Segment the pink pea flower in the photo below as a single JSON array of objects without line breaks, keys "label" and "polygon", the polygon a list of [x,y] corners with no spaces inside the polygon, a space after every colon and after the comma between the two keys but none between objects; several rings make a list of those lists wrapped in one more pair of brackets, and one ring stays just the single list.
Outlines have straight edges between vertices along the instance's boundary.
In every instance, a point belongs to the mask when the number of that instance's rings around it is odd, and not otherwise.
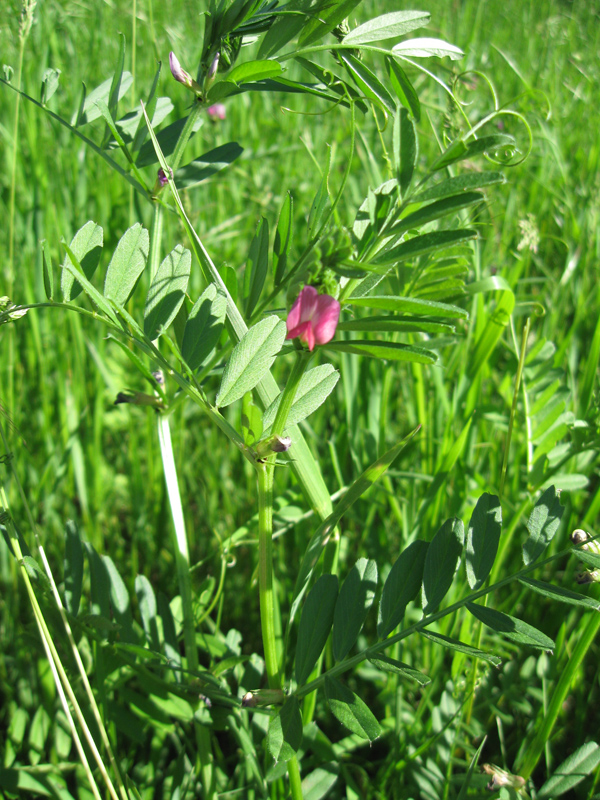
[{"label": "pink pea flower", "polygon": [[307,285],[302,290],[295,301],[288,315],[286,322],[288,332],[286,338],[290,339],[299,338],[307,344],[310,351],[314,349],[315,344],[324,345],[333,338],[339,320],[340,310],[340,303],[331,296],[325,294],[319,295],[317,290],[312,286]]},{"label": "pink pea flower", "polygon": [[207,112],[209,116],[212,120],[225,120],[226,116],[226,109],[224,104],[220,103],[215,103],[217,104],[212,105],[207,108]]}]

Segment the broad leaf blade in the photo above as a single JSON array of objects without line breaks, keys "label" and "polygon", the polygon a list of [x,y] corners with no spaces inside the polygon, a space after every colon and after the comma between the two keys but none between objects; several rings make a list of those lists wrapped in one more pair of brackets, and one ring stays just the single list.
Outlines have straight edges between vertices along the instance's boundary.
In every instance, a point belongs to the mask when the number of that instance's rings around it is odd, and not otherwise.
[{"label": "broad leaf blade", "polygon": [[409,297],[392,296],[386,295],[380,296],[371,295],[363,297],[352,297],[349,302],[352,305],[411,314],[422,314],[428,316],[463,319],[468,319],[468,314],[464,309],[454,305]]},{"label": "broad leaf blade", "polygon": [[118,243],[108,267],[104,285],[104,295],[120,306],[125,306],[136,284],[146,265],[149,249],[149,233],[141,224],[137,223],[126,231]]},{"label": "broad leaf blade", "polygon": [[429,544],[421,540],[415,540],[400,555],[391,568],[383,588],[379,609],[379,616],[377,629],[379,638],[385,638],[399,625],[403,618],[408,603],[415,599],[420,590],[427,551]]},{"label": "broad leaf blade", "polygon": [[361,0],[336,0],[336,2],[331,2],[324,4],[317,14],[306,22],[299,36],[298,43],[303,48],[315,43],[332,30],[344,20],[348,17],[352,10],[359,4]]},{"label": "broad leaf blade", "polygon": [[394,122],[394,150],[397,178],[403,198],[409,190],[419,152],[415,122],[404,107],[399,107]]},{"label": "broad leaf blade", "polygon": [[243,148],[236,142],[229,142],[205,153],[185,166],[181,167],[175,172],[174,179],[179,189],[191,189],[228,166],[242,154]]},{"label": "broad leaf blade", "polygon": [[417,11],[396,11],[379,16],[364,23],[353,30],[343,38],[344,44],[350,44],[357,45],[394,38],[405,34],[415,29],[428,24],[431,15],[427,12]]},{"label": "broad leaf blade", "polygon": [[554,486],[550,486],[538,500],[530,516],[526,526],[530,535],[523,545],[523,561],[527,565],[537,560],[552,540],[558,529],[565,508],[560,504],[559,497]]},{"label": "broad leaf blade", "polygon": [[65,602],[67,610],[73,617],[77,616],[81,597],[83,577],[83,545],[75,522],[69,520],[66,524],[65,534],[64,585]]},{"label": "broad leaf blade", "polygon": [[408,665],[394,659],[381,655],[368,658],[369,662],[378,669],[397,674],[415,681],[424,687],[431,682],[431,678]]},{"label": "broad leaf blade", "polygon": [[173,251],[163,260],[153,278],[147,295],[144,313],[144,334],[153,340],[165,332],[175,318],[184,300],[191,269],[191,253],[181,245],[177,245]]},{"label": "broad leaf blade", "polygon": [[288,192],[283,202],[278,221],[273,248],[273,261],[274,281],[276,287],[279,284],[285,275],[293,238],[293,199],[291,193]]},{"label": "broad leaf blade", "polygon": [[391,85],[396,95],[402,104],[412,115],[416,122],[419,122],[421,117],[421,108],[418,95],[412,84],[398,63],[392,57],[386,57],[387,66]]},{"label": "broad leaf blade", "polygon": [[[324,364],[305,372],[300,381],[286,424],[286,429],[298,423],[312,414],[323,403],[333,390],[339,379],[339,372],[330,364]],[[264,413],[263,421],[265,433],[268,432],[274,421],[280,404],[282,395],[280,394]]]},{"label": "broad leaf blade", "polygon": [[336,603],[332,639],[334,660],[339,661],[344,659],[354,645],[359,635],[374,599],[377,585],[377,566],[374,560],[360,558],[346,578],[343,583]]},{"label": "broad leaf blade", "polygon": [[315,2],[315,0],[293,0],[286,5],[286,12],[294,12],[278,16],[268,31],[261,44],[257,54],[259,59],[269,58],[280,50],[303,29],[306,24],[306,19],[314,15],[318,18],[318,11],[324,3]]},{"label": "broad leaf blade", "polygon": [[269,370],[282,346],[287,332],[286,325],[284,321],[275,316],[265,318],[248,330],[235,347],[225,368],[216,402],[218,407],[224,407],[241,398],[247,391],[251,391],[263,378]]},{"label": "broad leaf blade", "polygon": [[320,347],[324,350],[351,353],[368,357],[397,361],[405,361],[429,364],[437,362],[437,356],[433,351],[420,347],[394,342],[363,340],[354,339],[346,341],[334,341]]},{"label": "broad leaf blade", "polygon": [[52,301],[54,297],[54,276],[51,256],[46,238],[40,241],[42,251],[43,261],[43,274],[44,288],[47,299]]},{"label": "broad leaf blade", "polygon": [[353,733],[363,739],[367,739],[372,742],[381,735],[381,728],[377,720],[363,700],[336,679],[328,677],[325,680],[325,692],[331,711],[338,720]]},{"label": "broad leaf blade", "polygon": [[120,627],[120,635],[121,641],[130,642],[135,643],[135,637],[132,626],[132,618],[129,594],[127,588],[112,559],[105,555],[101,557],[104,563],[109,582],[109,600],[113,619]]},{"label": "broad leaf blade", "polygon": [[286,701],[277,715],[270,720],[267,737],[269,750],[275,761],[287,762],[294,757],[302,742],[303,731],[302,724],[302,718],[296,697],[292,695]]},{"label": "broad leaf blade", "polygon": [[[75,235],[70,244],[70,249],[76,257],[80,264],[85,277],[90,280],[98,266],[103,246],[103,229],[92,221],[88,221]],[[74,285],[74,276],[66,267],[67,262],[75,266],[67,253],[62,266],[61,288],[65,302],[73,300],[81,293],[82,288],[78,283]]]},{"label": "broad leaf blade", "polygon": [[466,572],[469,585],[472,590],[477,590],[482,586],[491,571],[496,555],[502,527],[502,510],[497,496],[484,493],[479,499],[473,512],[468,528],[466,548]]},{"label": "broad leaf blade", "polygon": [[516,618],[493,609],[473,603],[467,603],[466,608],[485,625],[495,631],[502,634],[507,638],[518,643],[549,651],[553,651],[555,645],[553,641],[539,630]]},{"label": "broad leaf blade", "polygon": [[282,67],[276,60],[268,59],[245,62],[234,67],[227,75],[227,80],[239,84],[276,77],[282,72]]},{"label": "broad leaf blade", "polygon": [[338,594],[338,581],[336,575],[324,574],[318,579],[308,595],[305,603],[299,625],[295,664],[295,674],[297,682],[301,687],[306,682],[315,666],[328,638],[333,622],[335,606]]},{"label": "broad leaf blade", "polygon": [[520,582],[537,593],[550,599],[559,601],[569,605],[573,605],[596,610],[600,610],[600,601],[588,596],[573,592],[561,586],[557,586],[544,582],[529,578],[520,578]]},{"label": "broad leaf blade", "polygon": [[251,244],[245,268],[244,281],[244,295],[246,316],[250,318],[259,299],[267,276],[268,268],[269,240],[269,226],[266,217],[261,217]]},{"label": "broad leaf blade", "polygon": [[394,100],[387,90],[372,71],[366,67],[363,63],[353,56],[342,51],[339,51],[339,56],[345,65],[356,84],[363,93],[365,97],[377,105],[381,106],[391,114],[394,114],[396,110],[396,104]]},{"label": "broad leaf blade", "polygon": [[392,265],[436,251],[450,248],[477,237],[477,231],[470,229],[459,230],[449,229],[435,231],[416,236],[376,255],[372,260],[372,264],[383,266]]},{"label": "broad leaf blade", "polygon": [[596,742],[589,741],[579,748],[566,759],[540,789],[537,795],[538,798],[552,798],[560,796],[577,785],[588,775],[597,768],[600,763],[600,748]]},{"label": "broad leaf blade", "polygon": [[445,636],[441,634],[426,630],[419,631],[425,637],[438,644],[447,648],[467,655],[471,657],[483,660],[496,666],[500,665],[503,661],[499,657],[466,644],[458,640]]},{"label": "broad leaf blade", "polygon": [[161,650],[161,644],[159,632],[157,602],[151,582],[144,575],[138,574],[135,580],[135,589],[138,602],[138,606],[142,620],[142,623],[148,644],[158,654]]},{"label": "broad leaf blade", "polygon": [[482,202],[486,198],[479,192],[464,192],[459,195],[456,195],[433,202],[404,217],[396,224],[389,229],[390,234],[402,231],[406,231],[412,228],[417,228],[428,223],[442,218],[468,207]]},{"label": "broad leaf blade", "polygon": [[[111,88],[115,79],[116,75],[106,80],[87,95],[84,90],[83,100],[81,107],[76,119],[73,124],[77,127],[88,123],[98,118],[101,114],[97,105],[98,101],[109,102],[111,92]],[[118,96],[120,100],[133,84],[133,77],[130,72],[124,71],[119,78]]]},{"label": "broad leaf blade", "polygon": [[426,37],[422,37],[401,42],[395,45],[392,49],[393,53],[400,56],[417,58],[440,57],[438,58],[448,57],[452,60],[459,60],[464,56],[464,52],[459,48],[441,39]]},{"label": "broad leaf blade", "polygon": [[442,199],[454,196],[460,196],[463,192],[477,190],[492,185],[506,183],[506,178],[501,172],[483,172],[481,173],[469,173],[450,178],[442,181],[416,194],[411,197],[411,202],[419,203]]},{"label": "broad leaf blade", "polygon": [[454,518],[444,522],[431,541],[426,556],[423,575],[423,610],[426,615],[435,611],[451,586],[454,576],[460,562],[464,541],[464,525],[461,519]]},{"label": "broad leaf blade", "polygon": [[227,303],[226,295],[218,289],[215,284],[210,284],[202,294],[191,310],[185,327],[182,344],[182,356],[192,370],[198,369],[216,346],[218,342],[225,322]]}]

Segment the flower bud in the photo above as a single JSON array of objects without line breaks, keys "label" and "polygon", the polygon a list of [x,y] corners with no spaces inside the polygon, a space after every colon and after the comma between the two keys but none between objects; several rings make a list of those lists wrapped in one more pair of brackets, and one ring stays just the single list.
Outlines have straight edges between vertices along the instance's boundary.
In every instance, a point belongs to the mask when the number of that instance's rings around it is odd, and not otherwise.
[{"label": "flower bud", "polygon": [[169,55],[169,61],[171,72],[174,78],[185,86],[193,91],[197,94],[201,94],[201,88],[192,77],[192,76],[183,69],[175,54],[171,51]]},{"label": "flower bud", "polygon": [[255,452],[260,459],[264,458],[274,453],[286,452],[291,447],[292,441],[290,437],[274,435],[258,443],[255,448]]},{"label": "flower bud", "polygon": [[221,53],[217,52],[214,57],[207,74],[207,80],[212,82],[216,76],[218,69],[220,54]]},{"label": "flower bud", "polygon": [[600,542],[595,539],[591,539],[588,533],[582,529],[577,529],[572,532],[570,539],[574,545],[581,545],[581,549],[587,551],[595,553],[600,555]]},{"label": "flower bud", "polygon": [[242,699],[242,707],[249,708],[260,707],[274,705],[282,705],[285,700],[285,694],[283,690],[279,689],[264,689],[262,690],[256,690],[247,692]]}]

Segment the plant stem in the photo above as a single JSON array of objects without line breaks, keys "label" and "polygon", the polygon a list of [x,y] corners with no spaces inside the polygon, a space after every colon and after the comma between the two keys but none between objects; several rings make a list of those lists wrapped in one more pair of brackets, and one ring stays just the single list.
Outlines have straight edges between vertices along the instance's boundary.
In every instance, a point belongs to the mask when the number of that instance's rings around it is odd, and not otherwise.
[{"label": "plant stem", "polygon": [[296,395],[298,386],[307,366],[312,354],[308,351],[299,349],[296,353],[296,360],[289,378],[284,389],[279,406],[272,428],[272,435],[280,436],[283,432]]},{"label": "plant stem", "polygon": [[302,800],[303,796],[301,782],[301,777],[297,758],[295,755],[288,763],[288,772],[290,783],[291,794],[292,800]]},{"label": "plant stem", "polygon": [[[197,671],[199,665],[195,636],[195,629],[190,572],[189,554],[185,526],[172,445],[168,416],[159,414],[158,430],[162,459],[173,523],[176,566],[182,605],[184,640],[185,651],[188,671]],[[214,798],[211,737],[208,729],[195,720],[194,725],[205,799]]]},{"label": "plant stem", "polygon": [[273,505],[273,487],[274,465],[270,463],[257,464],[259,515],[259,591],[261,626],[266,669],[270,689],[281,689],[281,677],[278,663],[275,630],[273,590],[273,554],[272,537]]},{"label": "plant stem", "polygon": [[[273,490],[275,465],[271,459],[257,464],[259,543],[259,589],[261,628],[267,676],[270,689],[281,689],[283,685],[277,650],[273,585]],[[311,357],[311,353],[304,350],[299,350],[290,376],[283,391],[272,430],[272,436],[280,436],[283,432],[302,376]],[[302,800],[301,776],[297,759],[295,755],[287,764],[291,795],[294,800]]]}]

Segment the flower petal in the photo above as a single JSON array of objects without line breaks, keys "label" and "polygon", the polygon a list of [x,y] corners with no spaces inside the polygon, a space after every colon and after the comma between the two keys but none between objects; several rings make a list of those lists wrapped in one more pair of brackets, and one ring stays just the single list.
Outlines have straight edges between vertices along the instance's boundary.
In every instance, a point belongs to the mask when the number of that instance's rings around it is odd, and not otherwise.
[{"label": "flower petal", "polygon": [[312,316],[318,295],[317,290],[311,286],[305,286],[299,294],[291,308],[286,321],[288,331],[292,330],[302,323],[310,319]]},{"label": "flower petal", "polygon": [[317,300],[312,325],[315,341],[318,344],[324,344],[330,341],[334,337],[339,319],[341,308],[339,302],[329,295],[320,295]]}]

